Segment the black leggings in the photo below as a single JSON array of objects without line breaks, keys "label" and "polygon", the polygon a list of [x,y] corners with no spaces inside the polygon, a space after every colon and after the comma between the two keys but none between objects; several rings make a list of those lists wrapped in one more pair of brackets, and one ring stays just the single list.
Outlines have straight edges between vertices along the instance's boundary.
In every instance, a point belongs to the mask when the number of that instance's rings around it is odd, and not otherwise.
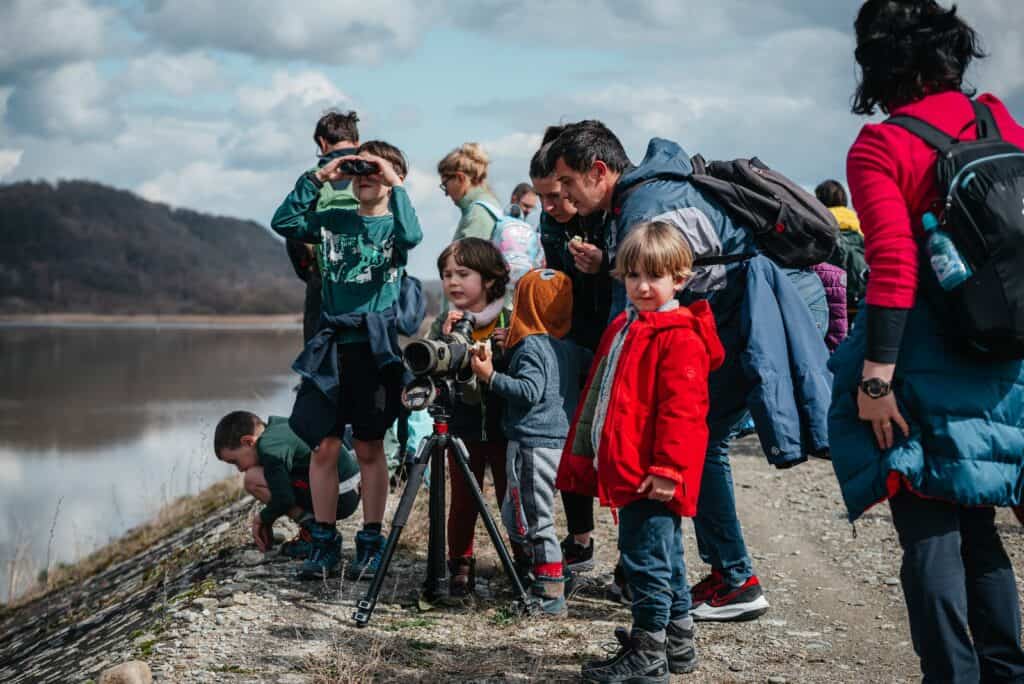
[{"label": "black leggings", "polygon": [[562,491],[561,494],[567,521],[568,532],[572,535],[585,534],[594,530],[594,518],[593,513],[594,497]]}]

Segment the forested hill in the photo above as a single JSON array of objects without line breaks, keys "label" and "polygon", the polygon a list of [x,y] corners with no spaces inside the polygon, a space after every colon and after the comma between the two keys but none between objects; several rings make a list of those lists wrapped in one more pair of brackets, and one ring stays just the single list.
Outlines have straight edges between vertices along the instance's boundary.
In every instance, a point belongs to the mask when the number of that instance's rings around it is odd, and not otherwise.
[{"label": "forested hill", "polygon": [[129,192],[85,181],[64,181],[55,186],[37,181],[0,185],[0,313],[79,312],[106,314],[226,314],[301,313],[304,287],[291,268],[282,242],[256,222],[210,215],[149,202]]}]

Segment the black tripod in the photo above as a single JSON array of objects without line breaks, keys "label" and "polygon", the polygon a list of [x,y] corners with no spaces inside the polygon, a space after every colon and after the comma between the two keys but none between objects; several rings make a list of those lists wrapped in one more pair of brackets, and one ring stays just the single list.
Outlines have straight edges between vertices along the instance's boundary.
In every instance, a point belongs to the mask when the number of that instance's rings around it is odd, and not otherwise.
[{"label": "black tripod", "polygon": [[433,433],[421,441],[413,462],[409,467],[407,480],[383,550],[381,564],[363,599],[358,602],[353,618],[359,628],[366,626],[372,614],[401,533],[407,522],[421,485],[426,468],[430,465],[429,520],[427,574],[424,584],[424,596],[429,600],[445,594],[447,573],[445,534],[445,453],[448,448],[452,448],[457,463],[471,491],[478,511],[482,518],[490,538],[499,555],[506,574],[511,580],[525,613],[532,614],[539,610],[539,600],[528,595],[516,573],[513,561],[482,495],[469,465],[469,454],[462,440],[448,432],[449,413],[442,400],[428,409],[434,420]]}]

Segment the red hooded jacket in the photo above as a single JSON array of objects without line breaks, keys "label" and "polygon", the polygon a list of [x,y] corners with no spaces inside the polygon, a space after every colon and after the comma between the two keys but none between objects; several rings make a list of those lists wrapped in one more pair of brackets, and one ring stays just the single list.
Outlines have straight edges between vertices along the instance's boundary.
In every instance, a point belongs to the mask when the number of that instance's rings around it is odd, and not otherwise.
[{"label": "red hooded jacket", "polygon": [[[556,482],[559,489],[598,497],[603,506],[619,508],[647,496],[636,492],[648,473],[678,482],[674,497],[667,505],[677,515],[694,517],[707,445],[708,375],[724,361],[724,354],[709,305],[702,301],[667,312],[641,312],[629,329],[622,346],[611,389],[595,467],[592,457],[573,453],[576,429],[586,399],[580,401],[561,460]],[[624,312],[611,323],[602,338],[582,396],[587,398],[597,370],[627,318]]]}]

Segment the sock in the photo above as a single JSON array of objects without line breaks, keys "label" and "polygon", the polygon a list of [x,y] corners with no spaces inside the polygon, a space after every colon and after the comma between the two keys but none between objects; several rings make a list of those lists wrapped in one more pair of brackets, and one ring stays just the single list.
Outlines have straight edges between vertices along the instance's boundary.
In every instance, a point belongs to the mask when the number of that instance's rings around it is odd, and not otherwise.
[{"label": "sock", "polygon": [[323,533],[333,535],[336,531],[335,525],[332,523],[324,523],[319,521],[315,521],[315,529]]},{"label": "sock", "polygon": [[303,511],[298,520],[294,521],[301,526],[308,526],[316,521],[315,520],[314,516],[311,512],[307,511]]},{"label": "sock", "polygon": [[630,633],[634,634],[640,631],[644,631],[656,641],[659,643],[665,643],[667,636],[666,630],[664,628],[655,632],[653,631],[642,630],[634,626]]},{"label": "sock", "polygon": [[692,630],[694,626],[694,621],[691,616],[687,615],[686,617],[672,620],[671,623],[677,628],[685,630]]},{"label": "sock", "polygon": [[382,534],[382,523],[378,522],[379,523],[364,523],[363,528],[364,531],[376,534]]}]

